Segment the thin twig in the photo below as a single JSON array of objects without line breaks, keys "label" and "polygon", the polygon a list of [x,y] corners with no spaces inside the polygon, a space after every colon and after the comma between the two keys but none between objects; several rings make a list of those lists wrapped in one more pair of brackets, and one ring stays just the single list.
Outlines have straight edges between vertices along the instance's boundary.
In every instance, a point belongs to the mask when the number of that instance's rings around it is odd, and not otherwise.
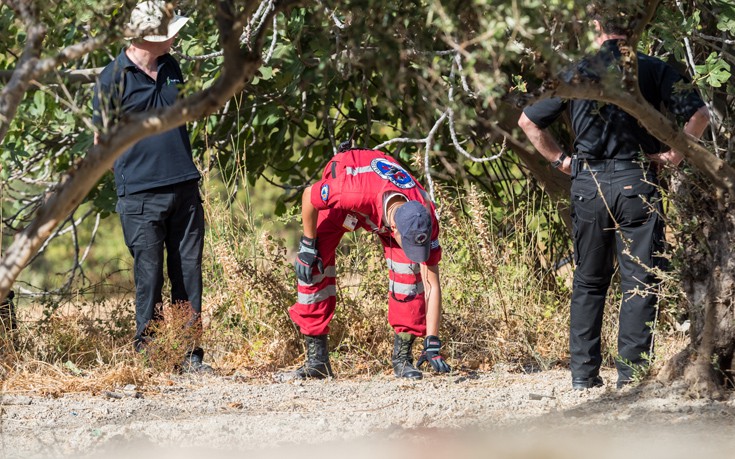
[{"label": "thin twig", "polygon": [[270,47],[263,62],[266,64],[269,62],[274,52],[277,42],[278,33],[277,24],[277,18],[274,16],[272,20],[272,25],[273,31],[271,43]]}]

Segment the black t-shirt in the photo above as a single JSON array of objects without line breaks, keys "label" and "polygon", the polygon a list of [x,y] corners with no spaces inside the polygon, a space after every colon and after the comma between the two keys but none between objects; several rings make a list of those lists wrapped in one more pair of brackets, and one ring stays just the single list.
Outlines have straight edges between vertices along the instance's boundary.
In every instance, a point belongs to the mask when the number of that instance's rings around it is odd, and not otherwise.
[{"label": "black t-shirt", "polygon": [[[132,62],[123,50],[115,60],[106,66],[100,75],[93,101],[93,120],[96,125],[103,128],[114,123],[127,113],[135,113],[173,105],[178,97],[179,87],[183,82],[183,76],[179,66],[173,57],[167,54],[158,58],[158,73],[155,81]],[[138,142],[116,160],[114,166],[114,174],[118,196],[144,191],[163,186],[199,179],[200,174],[193,162],[190,140],[185,125],[148,137]]]},{"label": "black t-shirt", "polygon": [[[667,151],[668,147],[660,142],[643,128],[636,119],[617,106],[593,100],[564,100],[557,97],[543,100],[524,109],[525,115],[541,128],[546,128],[566,110],[568,105],[571,109],[572,126],[575,136],[574,149],[579,158],[594,159],[620,159],[627,160],[638,159],[642,153],[649,154]],[[640,90],[645,99],[660,111],[667,110],[676,117],[679,122],[686,122],[704,103],[695,90],[676,87],[679,82],[686,82],[684,77],[663,61],[637,52],[638,60],[638,77]],[[577,64],[576,70],[590,78],[599,80],[609,67],[616,64],[620,57],[617,39],[604,42],[598,54]]]}]

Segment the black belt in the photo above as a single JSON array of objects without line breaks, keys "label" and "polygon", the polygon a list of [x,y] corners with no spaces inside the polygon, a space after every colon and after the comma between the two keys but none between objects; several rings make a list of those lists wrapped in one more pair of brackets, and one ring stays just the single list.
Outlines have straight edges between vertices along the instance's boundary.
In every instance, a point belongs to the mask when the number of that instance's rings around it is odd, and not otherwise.
[{"label": "black belt", "polygon": [[646,165],[638,161],[628,160],[617,160],[613,159],[605,160],[588,160],[577,158],[578,166],[577,170],[583,172],[595,172],[616,171],[614,172],[639,169],[637,170],[645,170]]}]

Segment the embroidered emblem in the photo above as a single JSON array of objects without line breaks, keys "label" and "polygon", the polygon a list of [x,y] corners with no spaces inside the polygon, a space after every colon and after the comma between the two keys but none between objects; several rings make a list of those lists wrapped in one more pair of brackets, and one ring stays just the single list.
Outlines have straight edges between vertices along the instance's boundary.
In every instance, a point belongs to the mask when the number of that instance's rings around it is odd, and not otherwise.
[{"label": "embroidered emblem", "polygon": [[321,198],[323,202],[327,202],[329,197],[329,193],[330,189],[328,184],[324,184],[321,188],[320,193]]},{"label": "embroidered emblem", "polygon": [[411,176],[401,167],[393,163],[382,158],[372,159],[371,166],[374,172],[384,179],[389,181],[401,189],[409,189],[415,187],[416,184]]},{"label": "embroidered emblem", "polygon": [[426,241],[428,238],[427,234],[425,233],[419,233],[415,238],[415,243],[421,245],[423,245]]}]

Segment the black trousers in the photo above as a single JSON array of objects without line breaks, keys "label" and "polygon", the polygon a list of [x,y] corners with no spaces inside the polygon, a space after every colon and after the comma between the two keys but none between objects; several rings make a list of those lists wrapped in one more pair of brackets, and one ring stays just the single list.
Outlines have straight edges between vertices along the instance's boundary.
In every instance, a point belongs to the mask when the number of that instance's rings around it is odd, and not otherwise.
[{"label": "black trousers", "polygon": [[659,254],[663,251],[664,233],[661,204],[655,174],[639,166],[634,168],[612,161],[595,162],[591,167],[575,160],[572,185],[572,210],[574,247],[576,267],[574,275],[571,308],[570,339],[571,369],[573,377],[590,377],[598,374],[601,363],[601,345],[600,340],[605,299],[614,271],[614,262],[616,258],[620,269],[622,300],[619,318],[618,350],[619,356],[616,362],[619,380],[625,381],[632,378],[635,365],[644,365],[648,362],[642,356],[651,352],[652,338],[651,326],[656,316],[657,295],[656,290],[660,281],[649,267],[662,266]]},{"label": "black trousers", "polygon": [[202,295],[202,261],[204,237],[204,213],[196,180],[182,183],[119,197],[116,209],[120,216],[125,242],[134,260],[134,275],[136,294],[136,333],[134,342],[137,350],[146,343],[148,323],[160,316],[162,297],[164,257],[165,246],[167,271],[171,286],[171,303],[189,302],[193,310],[193,323],[197,323],[201,313]]}]

